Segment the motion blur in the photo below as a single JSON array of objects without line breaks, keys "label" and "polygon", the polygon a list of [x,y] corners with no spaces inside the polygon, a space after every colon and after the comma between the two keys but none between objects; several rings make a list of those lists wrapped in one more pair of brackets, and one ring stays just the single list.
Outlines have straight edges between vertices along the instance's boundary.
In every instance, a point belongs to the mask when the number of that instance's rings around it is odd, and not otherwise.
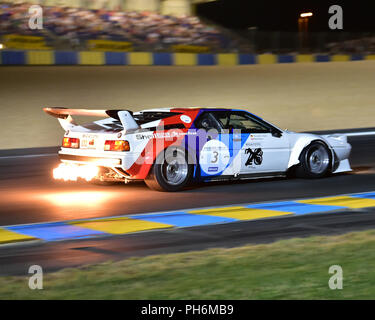
[{"label": "motion blur", "polygon": [[[374,299],[375,227],[375,91],[375,30],[372,3],[350,2],[330,3],[318,1],[164,0],[31,0],[27,2],[0,0],[0,61],[1,133],[0,146],[0,299],[137,299],[120,311],[130,318],[192,317],[209,315],[242,318],[247,312],[230,299]],[[178,309],[173,299],[197,300]],[[168,308],[154,305],[153,299],[167,299]],[[35,284],[44,280],[45,286]]]}]

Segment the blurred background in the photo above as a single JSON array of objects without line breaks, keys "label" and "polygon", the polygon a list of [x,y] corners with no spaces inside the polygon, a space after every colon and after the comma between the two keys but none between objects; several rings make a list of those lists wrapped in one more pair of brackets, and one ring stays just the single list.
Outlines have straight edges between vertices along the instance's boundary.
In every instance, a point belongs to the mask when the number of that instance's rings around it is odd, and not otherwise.
[{"label": "blurred background", "polygon": [[[298,52],[311,53],[356,53],[367,54],[375,52],[375,29],[372,16],[374,6],[371,2],[337,1],[331,3],[345,7],[345,29],[332,31],[328,27],[328,20],[331,16],[328,12],[330,1],[277,1],[204,0],[31,0],[26,3],[19,1],[4,1],[0,1],[0,32],[3,38],[3,47],[14,49],[43,49],[52,48],[60,50],[107,50],[169,52],[187,52],[200,53],[207,52],[294,53]],[[43,30],[31,30],[28,26],[29,8],[33,3],[43,6]],[[36,38],[20,38],[15,35],[32,36]],[[312,13],[303,17],[302,13]]]},{"label": "blurred background", "polygon": [[[3,138],[12,132],[6,139],[0,139],[0,149],[10,149],[55,146],[61,143],[61,131],[56,123],[41,111],[44,106],[100,108],[127,108],[135,111],[149,108],[178,106],[229,107],[246,109],[263,117],[281,127],[297,131],[373,127],[374,115],[375,25],[373,21],[375,5],[367,1],[336,1],[306,0],[302,1],[198,0],[36,0],[25,2],[0,0],[0,88]],[[328,22],[330,18],[329,7],[334,4],[343,8],[343,29],[330,30]],[[30,29],[30,7],[37,4],[43,8],[42,29]]]}]

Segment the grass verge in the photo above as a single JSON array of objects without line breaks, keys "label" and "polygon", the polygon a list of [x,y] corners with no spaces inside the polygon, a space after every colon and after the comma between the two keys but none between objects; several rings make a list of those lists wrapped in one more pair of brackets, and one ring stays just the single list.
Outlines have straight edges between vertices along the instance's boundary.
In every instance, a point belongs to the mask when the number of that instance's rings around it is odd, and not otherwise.
[{"label": "grass verge", "polygon": [[[0,299],[371,299],[375,298],[375,230],[335,236],[285,240],[263,245],[252,245],[229,249],[213,249],[195,252],[152,256],[141,258],[133,258],[113,263],[109,262],[97,265],[74,269],[67,269],[44,276],[44,290],[29,290],[27,277],[0,277]],[[343,269],[343,290],[330,290],[328,286],[329,277],[328,270],[331,265],[340,265]]]}]

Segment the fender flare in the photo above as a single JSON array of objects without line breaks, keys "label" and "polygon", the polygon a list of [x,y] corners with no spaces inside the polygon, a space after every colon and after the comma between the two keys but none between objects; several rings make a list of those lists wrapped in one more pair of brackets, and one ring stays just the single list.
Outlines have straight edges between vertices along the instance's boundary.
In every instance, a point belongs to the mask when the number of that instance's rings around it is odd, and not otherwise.
[{"label": "fender flare", "polygon": [[[187,148],[182,145],[176,145],[170,144],[172,145],[167,146],[156,155],[154,161],[147,169],[146,177],[148,175],[151,169],[155,164],[158,157],[169,148],[171,147],[175,147],[177,149],[183,150],[186,154],[190,160],[188,160],[188,164],[192,164],[194,166],[193,177],[194,179],[197,170],[198,164],[198,160],[196,154],[189,147]],[[192,163],[189,163],[189,161],[192,161]]]},{"label": "fender flare", "polygon": [[287,169],[291,169],[291,168],[300,164],[300,158],[304,150],[313,143],[315,142],[319,142],[324,144],[331,153],[331,163],[330,165],[332,170],[334,166],[336,156],[334,151],[333,149],[326,140],[320,137],[313,137],[315,138],[303,141],[303,143],[299,143],[300,140],[297,141],[295,146],[292,151],[290,156]]}]

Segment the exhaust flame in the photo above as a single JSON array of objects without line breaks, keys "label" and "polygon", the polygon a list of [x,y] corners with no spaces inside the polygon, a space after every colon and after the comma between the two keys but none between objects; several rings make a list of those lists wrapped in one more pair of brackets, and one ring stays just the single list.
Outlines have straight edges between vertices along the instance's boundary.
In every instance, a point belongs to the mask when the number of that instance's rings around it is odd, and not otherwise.
[{"label": "exhaust flame", "polygon": [[97,166],[89,165],[81,165],[69,164],[61,163],[58,167],[53,170],[53,175],[54,179],[68,181],[77,181],[78,178],[81,178],[87,181],[90,181],[97,176],[99,172],[99,168]]}]

